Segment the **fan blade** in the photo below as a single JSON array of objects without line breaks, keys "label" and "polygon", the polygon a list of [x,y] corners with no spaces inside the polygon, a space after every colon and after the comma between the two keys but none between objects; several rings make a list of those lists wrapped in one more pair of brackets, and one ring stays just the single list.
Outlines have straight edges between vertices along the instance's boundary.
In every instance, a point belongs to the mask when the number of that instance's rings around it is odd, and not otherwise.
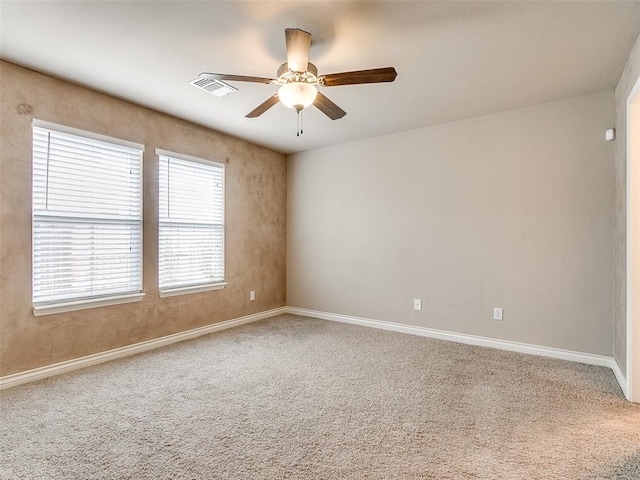
[{"label": "fan blade", "polygon": [[324,75],[319,78],[319,82],[321,85],[329,87],[334,86],[372,83],[393,82],[397,75],[395,68],[391,67],[387,67],[385,68],[381,68],[357,71],[337,73]]},{"label": "fan blade", "polygon": [[250,82],[257,83],[270,84],[276,81],[273,79],[262,77],[257,77],[227,74],[209,73],[204,72],[199,75],[200,78],[211,79],[226,81],[233,81]]},{"label": "fan blade", "polygon": [[255,118],[261,115],[279,102],[279,98],[277,94],[275,94],[264,102],[252,111],[246,115],[246,118]]},{"label": "fan blade", "polygon": [[291,29],[289,28],[285,30],[288,70],[295,72],[303,73],[307,71],[311,41],[311,34],[305,31],[298,29]]},{"label": "fan blade", "polygon": [[322,93],[318,92],[315,100],[313,104],[316,107],[331,119],[334,120],[340,119],[346,115],[346,112],[329,99],[324,95]]}]

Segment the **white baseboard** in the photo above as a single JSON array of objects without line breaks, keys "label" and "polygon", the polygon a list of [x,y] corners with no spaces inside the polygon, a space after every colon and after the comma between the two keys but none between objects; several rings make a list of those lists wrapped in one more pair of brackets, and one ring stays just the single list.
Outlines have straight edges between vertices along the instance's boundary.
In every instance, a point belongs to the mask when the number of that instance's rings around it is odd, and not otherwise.
[{"label": "white baseboard", "polygon": [[146,341],[123,347],[6,376],[0,378],[0,390],[86,367],[129,356],[212,333],[286,313],[392,331],[467,344],[547,357],[611,368],[626,398],[629,398],[627,381],[613,357],[573,351],[453,332],[384,321],[292,307],[281,307],[274,309]]},{"label": "white baseboard", "polygon": [[102,352],[14,374],[0,377],[0,390],[8,388],[86,367],[129,356],[215,332],[272,317],[286,312],[286,306],[241,317],[186,331]]},{"label": "white baseboard", "polygon": [[628,387],[628,383],[626,377],[622,372],[616,360],[612,357],[612,363],[611,367],[619,384],[624,395],[627,400],[631,401],[630,395],[630,391]]},{"label": "white baseboard", "polygon": [[[480,346],[571,361],[581,363],[612,368],[617,365],[613,358],[609,356],[592,354],[510,341],[472,335],[390,322],[305,309],[293,307],[286,307],[286,313],[364,326],[386,330],[467,344]],[[619,380],[624,377],[616,375]]]}]

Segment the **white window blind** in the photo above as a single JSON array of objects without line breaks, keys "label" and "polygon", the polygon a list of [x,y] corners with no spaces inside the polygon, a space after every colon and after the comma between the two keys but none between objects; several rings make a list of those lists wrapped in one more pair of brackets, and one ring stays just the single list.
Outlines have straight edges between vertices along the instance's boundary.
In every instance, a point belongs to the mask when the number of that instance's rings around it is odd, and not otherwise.
[{"label": "white window blind", "polygon": [[204,160],[189,158],[175,154],[166,155],[157,151],[159,158],[159,289],[163,290],[208,285],[224,282],[224,165]]},{"label": "white window blind", "polygon": [[102,298],[142,292],[142,149],[97,139],[33,125],[33,305],[45,305]]}]

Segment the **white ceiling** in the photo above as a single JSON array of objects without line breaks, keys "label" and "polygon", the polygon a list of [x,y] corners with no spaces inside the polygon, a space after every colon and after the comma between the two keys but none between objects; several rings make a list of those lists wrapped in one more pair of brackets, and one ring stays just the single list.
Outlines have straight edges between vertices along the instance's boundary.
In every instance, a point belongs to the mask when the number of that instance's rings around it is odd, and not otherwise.
[{"label": "white ceiling", "polygon": [[[58,77],[287,153],[296,152],[575,96],[614,89],[640,28],[640,2],[522,1],[495,2],[425,1],[395,1],[379,2],[337,2],[205,1],[197,2],[1,1],[0,6],[0,58]],[[221,99],[186,84],[203,71],[275,78],[277,67],[285,61],[284,28],[301,28],[313,34],[310,58],[321,74],[394,65],[399,75],[394,83],[323,88],[322,92],[346,111],[348,116],[333,122],[314,107],[304,111],[304,136],[296,137],[296,114],[279,104],[254,120],[244,116],[278,89],[272,85],[233,82],[240,91]]]}]

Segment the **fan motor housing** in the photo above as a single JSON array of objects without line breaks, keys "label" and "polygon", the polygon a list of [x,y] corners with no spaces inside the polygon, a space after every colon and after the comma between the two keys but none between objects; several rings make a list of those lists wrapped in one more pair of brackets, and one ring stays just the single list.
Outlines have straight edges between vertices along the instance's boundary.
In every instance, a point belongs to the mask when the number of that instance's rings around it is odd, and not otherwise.
[{"label": "fan motor housing", "polygon": [[314,84],[318,82],[318,74],[317,67],[309,61],[307,71],[301,73],[289,71],[288,63],[284,62],[277,70],[277,83],[282,84],[289,83],[293,81],[310,83]]}]

